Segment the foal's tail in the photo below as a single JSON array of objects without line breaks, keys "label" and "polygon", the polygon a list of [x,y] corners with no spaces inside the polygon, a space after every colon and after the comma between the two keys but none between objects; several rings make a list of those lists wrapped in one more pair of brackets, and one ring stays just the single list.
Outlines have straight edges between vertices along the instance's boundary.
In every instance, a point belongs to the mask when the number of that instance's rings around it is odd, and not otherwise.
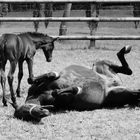
[{"label": "foal's tail", "polygon": [[5,45],[7,40],[5,38],[5,34],[1,36],[0,39],[0,63],[3,59],[4,61],[4,51]]}]

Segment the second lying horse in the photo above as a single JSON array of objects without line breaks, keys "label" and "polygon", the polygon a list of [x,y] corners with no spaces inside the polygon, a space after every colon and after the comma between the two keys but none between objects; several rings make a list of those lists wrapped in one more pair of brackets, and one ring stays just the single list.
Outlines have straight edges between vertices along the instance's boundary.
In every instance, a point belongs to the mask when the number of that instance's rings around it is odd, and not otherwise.
[{"label": "second lying horse", "polygon": [[11,94],[11,98],[14,104],[16,101],[16,100],[13,88],[13,75],[15,71],[18,62],[19,69],[18,78],[18,86],[16,92],[17,92],[17,96],[20,96],[20,86],[21,80],[23,76],[23,62],[26,61],[28,65],[29,74],[29,78],[28,80],[29,84],[32,80],[33,76],[33,58],[35,54],[37,49],[42,49],[46,58],[46,59],[49,63],[52,59],[52,54],[54,47],[54,41],[57,39],[53,39],[53,38],[41,33],[34,33],[28,32],[26,33],[22,33],[17,35],[13,34],[3,34],[0,39],[0,76],[3,93],[3,103],[5,107],[7,104],[7,102],[5,96],[5,84],[6,80],[5,73],[5,66],[8,59],[10,62],[10,70],[8,74],[8,81],[10,89]]},{"label": "second lying horse", "polygon": [[104,60],[97,62],[93,65],[93,69],[88,69],[88,68],[76,65],[72,65],[66,68],[61,72],[60,72],[59,76],[54,73],[49,73],[34,79],[34,84],[30,87],[26,101],[26,103],[34,103],[44,105],[52,105],[57,108],[69,109],[84,110],[91,110],[104,107],[119,107],[123,106],[127,104],[136,104],[140,97],[140,90],[132,90],[123,86],[122,85],[117,73],[122,73],[128,75],[132,74],[131,70],[125,59],[124,55],[130,52],[131,48],[130,46],[126,46],[120,50],[117,54],[118,58],[122,64],[121,66],[113,64],[112,62]]}]

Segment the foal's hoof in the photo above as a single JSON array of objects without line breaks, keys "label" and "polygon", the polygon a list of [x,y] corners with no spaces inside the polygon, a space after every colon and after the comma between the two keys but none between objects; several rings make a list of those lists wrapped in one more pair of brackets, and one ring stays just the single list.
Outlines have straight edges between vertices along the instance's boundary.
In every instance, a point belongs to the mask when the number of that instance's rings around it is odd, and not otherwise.
[{"label": "foal's hoof", "polygon": [[124,53],[126,54],[130,52],[132,47],[133,46],[126,45],[125,48],[125,52]]},{"label": "foal's hoof", "polygon": [[21,97],[20,94],[20,90],[18,90],[16,91],[17,97]]},{"label": "foal's hoof", "polygon": [[7,101],[3,99],[2,102],[4,107],[8,106],[7,103]]},{"label": "foal's hoof", "polygon": [[33,79],[32,78],[28,78],[27,82],[28,80],[28,84],[31,84],[29,85],[33,84]]},{"label": "foal's hoof", "polygon": [[3,106],[6,107],[8,106],[7,103],[3,103]]},{"label": "foal's hoof", "polygon": [[17,94],[17,97],[20,98],[22,96],[19,94]]}]

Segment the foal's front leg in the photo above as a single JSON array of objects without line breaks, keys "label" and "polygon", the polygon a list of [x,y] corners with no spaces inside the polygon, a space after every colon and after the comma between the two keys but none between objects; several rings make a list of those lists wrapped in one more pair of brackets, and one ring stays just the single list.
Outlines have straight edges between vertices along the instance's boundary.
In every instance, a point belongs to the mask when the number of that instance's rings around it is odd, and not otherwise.
[{"label": "foal's front leg", "polygon": [[28,64],[28,68],[29,74],[28,83],[31,84],[33,80],[34,75],[33,74],[33,58],[30,58],[26,60],[27,64]]},{"label": "foal's front leg", "polygon": [[21,61],[19,60],[18,64],[19,68],[18,79],[18,84],[16,92],[17,93],[17,97],[20,97],[20,86],[23,75],[23,61]]},{"label": "foal's front leg", "polygon": [[16,99],[15,94],[13,88],[13,79],[14,79],[13,75],[14,75],[17,63],[16,61],[10,61],[10,70],[8,74],[8,81],[11,95],[11,99],[13,103],[16,103]]}]

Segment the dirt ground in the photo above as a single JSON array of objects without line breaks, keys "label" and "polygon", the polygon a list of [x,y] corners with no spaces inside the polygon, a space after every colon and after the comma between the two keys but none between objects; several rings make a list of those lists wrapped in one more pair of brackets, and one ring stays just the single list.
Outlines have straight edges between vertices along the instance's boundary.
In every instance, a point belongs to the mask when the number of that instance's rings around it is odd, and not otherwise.
[{"label": "dirt ground", "polygon": [[[0,101],[0,140],[14,140],[23,139],[30,140],[28,139],[37,140],[93,140],[140,140],[140,108],[138,107],[131,108],[127,106],[123,108],[117,109],[118,108],[110,109],[102,109],[90,111],[85,111],[81,112],[75,111],[71,111],[59,112],[51,115],[43,119],[41,123],[37,124],[34,124],[13,118],[13,114],[14,110],[10,105],[7,107],[3,107]],[[84,66],[91,68],[93,62],[97,60],[105,59],[110,60],[116,63],[116,64],[120,64],[118,60],[116,55],[117,51],[127,44],[132,45],[132,49],[131,53],[126,56],[128,62],[134,73],[130,76],[120,74],[121,79],[124,85],[130,88],[140,88],[140,52],[139,47],[140,41],[110,41],[97,41],[96,43],[97,49],[90,50],[86,49],[88,47],[89,41],[69,41],[65,43],[55,42],[55,49],[53,55],[53,60],[50,64],[45,62],[45,58],[42,51],[38,51],[35,56],[34,63],[34,75],[38,75],[43,74],[47,72],[54,71],[60,72],[63,68],[72,64],[76,64]],[[114,35],[129,35],[133,34],[135,35],[139,35],[140,29],[134,29],[134,23],[100,23],[98,29],[97,34]],[[31,23],[3,23],[0,29],[1,34],[7,32],[12,32],[16,33],[28,31],[34,31]],[[70,23],[69,26],[68,34],[79,34],[88,35],[89,32],[86,23]],[[21,93],[22,97],[17,99],[18,104],[23,104],[27,95],[28,90],[29,86],[27,83],[28,73],[26,64],[24,64],[24,75],[21,86]],[[59,23],[50,23],[47,31],[44,26],[41,22],[39,32],[46,32],[50,35],[58,35]],[[132,9],[126,11],[124,10],[114,11],[110,13],[116,15],[118,14],[124,16],[132,16]],[[16,70],[14,82],[14,87],[16,90],[17,80],[17,70]],[[84,11],[78,12],[75,16],[84,15]],[[9,98],[9,89],[7,83],[6,88],[7,95]],[[6,74],[8,73],[9,67],[9,62],[6,66]],[[16,13],[11,13],[7,16],[12,16]],[[100,14],[104,16],[104,12],[102,10]],[[24,14],[18,12],[17,16]],[[108,16],[109,11],[106,11]],[[30,16],[30,14],[25,14]],[[2,96],[2,90],[1,93]]]}]

